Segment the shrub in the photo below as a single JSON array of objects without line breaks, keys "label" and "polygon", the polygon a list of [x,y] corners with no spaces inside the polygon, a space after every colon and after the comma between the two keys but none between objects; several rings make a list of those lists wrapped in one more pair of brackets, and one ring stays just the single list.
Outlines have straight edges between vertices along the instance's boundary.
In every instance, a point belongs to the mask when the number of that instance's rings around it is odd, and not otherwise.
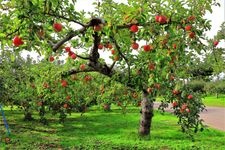
[{"label": "shrub", "polygon": [[206,82],[202,80],[192,80],[194,81],[190,81],[188,84],[188,87],[194,92],[206,93],[205,92],[205,88]]}]

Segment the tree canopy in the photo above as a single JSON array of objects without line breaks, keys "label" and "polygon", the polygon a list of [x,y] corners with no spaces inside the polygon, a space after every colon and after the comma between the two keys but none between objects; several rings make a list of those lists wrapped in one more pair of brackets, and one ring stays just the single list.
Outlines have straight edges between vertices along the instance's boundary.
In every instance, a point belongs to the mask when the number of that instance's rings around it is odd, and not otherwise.
[{"label": "tree canopy", "polygon": [[[204,107],[200,98],[184,85],[180,80],[182,78],[188,78],[193,75],[186,72],[191,66],[192,60],[196,53],[201,55],[203,51],[209,49],[208,45],[203,44],[201,40],[208,40],[204,33],[211,28],[210,21],[203,17],[207,11],[212,12],[212,5],[219,5],[215,0],[201,0],[197,1],[183,0],[155,0],[151,1],[145,0],[128,0],[124,3],[117,3],[112,0],[107,0],[94,2],[95,12],[76,11],[76,0],[22,0],[20,1],[12,0],[1,1],[0,22],[0,29],[1,47],[2,51],[11,51],[12,55],[16,55],[23,50],[36,51],[41,55],[45,56],[46,63],[50,63],[49,67],[51,68],[60,56],[68,55],[67,64],[61,70],[53,67],[53,71],[43,71],[44,74],[49,77],[48,81],[60,81],[63,87],[67,87],[67,77],[79,73],[97,72],[125,85],[130,91],[138,91],[143,93],[142,108],[142,118],[140,122],[140,134],[145,135],[149,134],[150,125],[153,114],[153,102],[159,93],[164,97],[163,103],[173,103],[173,107],[181,125],[183,131],[189,132],[192,128],[197,132],[199,125],[202,122],[198,115]],[[39,80],[39,89],[42,88],[46,93],[52,90],[46,91],[47,85],[46,83],[43,89],[43,80]],[[112,62],[111,64],[104,59],[103,55],[108,55]],[[218,43],[212,43],[210,46],[215,48]]]}]

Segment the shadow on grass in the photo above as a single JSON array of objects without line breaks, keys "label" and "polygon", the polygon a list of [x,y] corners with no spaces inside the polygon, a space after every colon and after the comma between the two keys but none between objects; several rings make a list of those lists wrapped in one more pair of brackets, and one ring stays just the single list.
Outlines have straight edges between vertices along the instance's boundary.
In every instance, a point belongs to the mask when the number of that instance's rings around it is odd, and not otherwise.
[{"label": "shadow on grass", "polygon": [[[82,116],[78,113],[74,113],[66,119],[65,124],[59,124],[57,116],[48,115],[49,121],[49,126],[42,125],[37,119],[31,122],[25,122],[22,120],[23,116],[22,112],[18,111],[6,111],[7,118],[13,135],[11,147],[14,145],[24,145],[22,147],[29,145],[35,145],[44,149],[43,146],[47,149],[61,145],[64,147],[69,147],[81,149],[91,144],[95,146],[91,147],[97,149],[103,145],[113,147],[119,149],[123,148],[126,149],[130,146],[134,149],[140,147],[144,148],[158,146],[167,149],[173,145],[179,144],[188,146],[193,144],[187,136],[180,132],[180,128],[176,123],[176,118],[167,113],[163,115],[156,111],[153,120],[151,136],[151,140],[148,138],[141,138],[138,136],[139,118],[140,116],[138,108],[130,108],[125,115],[121,113],[121,109],[114,109],[110,112],[105,112],[97,110],[92,110],[86,113]],[[225,134],[218,132],[214,132],[214,130],[207,130],[197,135],[199,136],[195,143],[199,143],[203,142],[210,145],[212,140],[219,145],[224,145],[223,140]],[[37,113],[33,117],[38,118]],[[0,131],[2,130],[0,126]]]}]

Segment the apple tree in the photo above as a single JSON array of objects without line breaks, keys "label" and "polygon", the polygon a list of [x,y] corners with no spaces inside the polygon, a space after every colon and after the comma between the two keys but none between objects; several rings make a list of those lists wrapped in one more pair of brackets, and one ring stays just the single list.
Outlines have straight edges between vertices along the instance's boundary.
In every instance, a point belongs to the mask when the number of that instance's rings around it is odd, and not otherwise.
[{"label": "apple tree", "polygon": [[2,94],[1,98],[1,103],[7,106],[12,106],[10,107],[16,106],[22,110],[23,110],[24,114],[24,119],[27,120],[31,120],[32,118],[32,105],[33,101],[37,96],[36,91],[34,88],[33,81],[34,79],[32,74],[29,70],[32,64],[32,60],[28,57],[26,60],[19,55],[14,55],[10,54],[10,51],[5,51],[1,53],[1,69],[0,67],[2,83],[1,90],[3,94]]},{"label": "apple tree", "polygon": [[[195,53],[200,53],[206,46],[200,41],[205,39],[204,32],[210,29],[210,22],[202,16],[208,11],[212,11],[211,6],[218,3],[214,0],[201,0],[197,1],[181,0],[155,0],[151,1],[143,0],[127,0],[118,3],[112,0],[108,0],[93,2],[94,12],[77,11],[77,0],[22,0],[20,1],[12,0],[1,1],[1,19],[0,34],[2,51],[6,51],[10,47],[15,53],[24,50],[35,51],[44,56],[52,64],[58,57],[66,54],[73,59],[74,66],[57,74],[61,81],[63,86],[67,86],[67,82],[64,82],[65,78],[74,74],[78,74],[92,72],[97,72],[110,78],[110,80],[116,81],[122,84],[132,91],[138,91],[142,93],[141,112],[139,134],[142,136],[150,134],[151,124],[153,113],[153,103],[159,92],[164,97],[163,102],[160,108],[166,107],[168,103],[172,103],[176,115],[183,131],[189,134],[198,131],[202,124],[199,114],[204,107],[200,97],[189,89],[180,79],[190,78],[192,76],[186,73],[189,64]],[[104,57],[109,54],[108,60]],[[46,89],[44,92],[51,92]],[[80,63],[81,60],[86,63]]]}]

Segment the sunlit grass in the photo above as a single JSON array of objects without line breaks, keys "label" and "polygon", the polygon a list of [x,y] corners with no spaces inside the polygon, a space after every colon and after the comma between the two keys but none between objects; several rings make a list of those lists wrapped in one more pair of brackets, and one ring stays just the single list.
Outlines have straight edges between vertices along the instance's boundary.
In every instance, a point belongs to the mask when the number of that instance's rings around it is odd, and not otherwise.
[{"label": "sunlit grass", "polygon": [[216,96],[217,95],[210,95],[212,96],[208,96],[203,99],[204,104],[207,106],[224,107],[225,107],[225,95],[219,95],[218,99]]},{"label": "sunlit grass", "polygon": [[[216,96],[217,95],[208,95],[210,96],[206,96],[203,98],[203,102],[206,106],[219,107],[225,107],[225,95],[219,95],[218,99]],[[156,100],[158,102],[160,102],[162,99],[162,97],[157,97]]]},{"label": "sunlit grass", "polygon": [[[59,124],[57,118],[50,115],[48,117],[50,122],[49,126],[44,126],[37,121],[38,116],[35,115],[36,120],[31,122],[26,122],[22,121],[22,113],[17,110],[11,111],[6,109],[6,114],[10,128],[12,132],[10,144],[5,145],[1,141],[0,146],[4,149],[56,149],[61,148],[66,149],[105,149],[103,150],[112,149],[156,149],[154,150],[163,149],[207,149],[214,150],[225,149],[225,132],[221,132],[213,129],[207,129],[204,131],[195,135],[196,142],[192,142],[185,134],[181,133],[178,125],[176,124],[177,120],[174,116],[168,113],[162,115],[156,111],[153,120],[151,138],[141,139],[137,133],[139,125],[139,108],[130,107],[126,114],[122,114],[120,109],[114,106],[112,112],[104,112],[96,107],[89,110],[90,111],[82,116],[78,113],[74,113],[70,116],[68,118],[64,124]],[[3,123],[0,127],[0,133],[4,133]]]}]

